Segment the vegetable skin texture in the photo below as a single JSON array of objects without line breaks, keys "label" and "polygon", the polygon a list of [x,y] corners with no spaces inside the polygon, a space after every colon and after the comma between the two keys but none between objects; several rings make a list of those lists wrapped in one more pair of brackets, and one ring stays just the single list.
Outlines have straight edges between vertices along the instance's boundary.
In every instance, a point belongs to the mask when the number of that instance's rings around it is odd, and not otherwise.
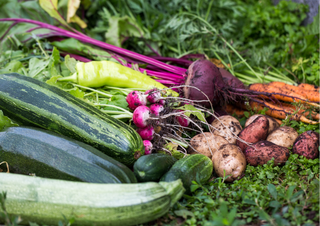
[{"label": "vegetable skin texture", "polygon": [[242,131],[242,127],[240,123],[235,117],[228,115],[223,115],[214,120],[211,124],[214,136],[215,135],[221,136],[224,138],[230,143],[232,144],[236,144],[236,140],[235,136],[236,136]]},{"label": "vegetable skin texture", "polygon": [[224,144],[228,144],[229,142],[221,136],[215,135],[209,132],[205,132],[195,136],[191,139],[189,143],[192,148],[189,148],[191,154],[199,153],[204,155],[210,158],[212,158],[212,154],[216,151]]},{"label": "vegetable skin texture", "polygon": [[91,105],[58,88],[32,78],[14,73],[9,74],[4,74],[0,75],[0,109],[8,116],[24,125],[40,127],[55,132],[74,139],[83,142],[96,148],[100,151],[120,162],[128,166],[132,166],[136,159],[144,153],[143,143],[141,138],[133,128],[123,122],[108,115]]},{"label": "vegetable skin texture", "polygon": [[[78,84],[83,86],[92,87],[112,86],[116,87],[131,88],[152,89],[155,88],[162,89],[166,89],[167,87],[156,81],[147,75],[140,72],[111,61],[92,61],[90,62],[78,62],[76,65],[76,73],[68,77],[60,78],[59,81],[70,81]],[[166,90],[174,96],[178,96],[178,94],[171,90]]]},{"label": "vegetable skin texture", "polygon": [[298,95],[300,95],[309,100],[309,101],[318,102],[319,104],[320,100],[320,93],[318,92],[309,91],[302,89],[299,87],[292,85],[287,84],[283,82],[278,82],[272,82],[268,84],[271,86],[282,88],[288,91],[290,91]]},{"label": "vegetable skin texture", "polygon": [[266,164],[269,161],[273,158],[274,158],[274,165],[279,165],[283,164],[288,160],[290,153],[289,149],[285,147],[280,146],[268,141],[262,140],[252,145],[247,147],[244,152],[247,162],[248,163],[253,166],[262,165]]},{"label": "vegetable skin texture", "polygon": [[316,92],[320,92],[320,88],[318,86],[310,84],[304,83],[302,83],[298,85],[298,87],[308,91]]},{"label": "vegetable skin texture", "polygon": [[80,181],[96,183],[136,183],[137,181],[133,173],[128,167],[88,145],[53,132],[38,128],[32,127],[10,127],[0,133],[0,159],[6,160],[10,166],[10,172],[28,175],[33,174],[42,177],[65,180]]},{"label": "vegetable skin texture", "polygon": [[288,148],[292,146],[299,135],[297,131],[291,127],[287,126],[283,126],[278,128],[268,135],[267,139],[266,140],[280,146],[286,147]]},{"label": "vegetable skin texture", "polygon": [[292,152],[296,154],[301,155],[307,158],[308,159],[314,159],[319,157],[319,133],[318,133],[314,131],[306,131],[304,132],[298,136],[293,145],[293,147]]},{"label": "vegetable skin texture", "polygon": [[[308,104],[314,106],[319,107],[320,105],[318,104],[309,102],[305,97],[290,90],[284,88],[281,88],[269,85],[269,84],[256,83],[249,86],[249,90],[260,92],[264,92],[268,93],[273,97],[279,100],[281,100],[287,102],[299,102]],[[269,98],[264,95],[258,95],[264,98]]]},{"label": "vegetable skin texture", "polygon": [[243,140],[248,143],[255,143],[261,140],[265,140],[267,138],[269,126],[269,122],[267,118],[264,116],[259,116],[250,124],[241,131],[239,135],[239,140],[236,141],[236,143],[241,149],[243,151],[249,146],[240,140]]},{"label": "vegetable skin texture", "polygon": [[159,181],[160,179],[165,173],[169,171],[169,170],[177,160],[177,159],[170,155],[161,153],[153,153],[155,154],[146,155],[139,158],[135,163],[133,168],[135,176],[139,182]]},{"label": "vegetable skin texture", "polygon": [[292,112],[293,111],[288,111],[283,108],[282,108],[270,103],[271,102],[264,102],[265,105],[253,101],[249,101],[251,108],[257,111],[265,110],[264,109],[265,107],[269,108],[265,113],[265,114],[275,118],[282,119],[286,119],[288,115],[289,116],[290,116],[292,120],[300,121],[305,123],[312,124],[319,124],[319,122],[317,121],[313,121],[308,119],[302,115],[297,114],[293,115]]},{"label": "vegetable skin texture", "polygon": [[132,91],[127,95],[126,100],[128,104],[128,106],[131,110],[135,110],[138,106],[146,106],[147,102],[146,96],[141,92],[139,91]]},{"label": "vegetable skin texture", "polygon": [[175,162],[171,169],[161,177],[160,181],[168,182],[178,180],[176,179],[181,179],[184,187],[187,193],[191,192],[190,191],[190,186],[192,185],[192,181],[197,181],[202,184],[207,182],[210,178],[213,170],[213,164],[210,158],[201,154],[192,154],[194,155],[189,155]]},{"label": "vegetable skin texture", "polygon": [[155,132],[153,127],[151,126],[153,125],[147,125],[147,126],[143,128],[139,128],[137,129],[137,133],[140,135],[143,140],[150,140],[150,142],[153,138]]},{"label": "vegetable skin texture", "polygon": [[251,116],[246,120],[245,127],[246,127],[253,122],[256,118],[260,116],[264,116],[268,119],[269,123],[269,125],[268,134],[269,134],[280,126],[280,125],[273,117],[266,115],[258,114],[256,114]]},{"label": "vegetable skin texture", "polygon": [[133,117],[132,118],[135,125],[140,128],[144,128],[148,125],[148,121],[150,117],[150,108],[146,106],[140,106],[136,108],[133,113]]},{"label": "vegetable skin texture", "polygon": [[[216,173],[219,177],[230,176],[224,181],[231,182],[232,182],[241,176],[244,172],[246,168],[246,160],[245,156],[242,151],[237,145],[233,144],[225,144],[221,146],[219,150],[213,153],[212,158],[213,166]],[[224,172],[225,170],[225,174],[224,176]]]},{"label": "vegetable skin texture", "polygon": [[[188,68],[187,74],[188,74],[185,84],[187,86],[183,88],[184,97],[193,100],[207,100],[204,102],[198,102],[206,107],[211,107],[210,102],[211,100],[212,106],[220,105],[220,101],[221,97],[222,91],[225,86],[223,79],[219,70],[211,61],[204,59],[199,59],[191,64]],[[194,88],[188,86],[198,87],[203,93],[202,93]],[[203,94],[204,92],[207,95],[209,99]]]},{"label": "vegetable skin texture", "polygon": [[23,219],[22,224],[28,224],[28,222],[36,222],[40,225],[57,225],[64,215],[67,218],[74,217],[74,225],[116,225],[123,226],[144,223],[154,220],[167,213],[171,206],[183,196],[184,189],[180,180],[169,183],[157,183],[153,182],[147,183],[121,184],[103,184],[80,182],[75,182],[14,174],[6,173],[0,173],[0,192],[7,192],[6,209],[9,214],[20,216]]},{"label": "vegetable skin texture", "polygon": [[223,68],[219,68],[219,70],[223,79],[224,83],[229,86],[234,88],[238,88],[245,89],[245,85],[235,76],[230,73],[230,72]]}]

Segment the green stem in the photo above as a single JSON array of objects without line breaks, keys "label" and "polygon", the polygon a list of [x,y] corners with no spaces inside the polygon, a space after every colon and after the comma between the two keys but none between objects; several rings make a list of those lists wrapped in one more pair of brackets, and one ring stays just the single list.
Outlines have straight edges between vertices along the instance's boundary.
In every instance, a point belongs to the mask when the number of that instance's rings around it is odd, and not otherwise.
[{"label": "green stem", "polygon": [[204,19],[191,13],[183,12],[182,14],[188,15],[194,17],[199,20],[206,24],[211,30],[214,33],[219,36],[222,41],[226,43],[225,44],[239,57],[239,59],[243,61],[244,63],[249,69],[251,71],[255,74],[255,76],[261,80],[261,78],[259,76],[246,61],[233,47],[230,43],[226,41],[223,37],[219,35],[215,28],[213,27]]},{"label": "green stem", "polygon": [[77,87],[92,91],[95,93],[97,93],[110,98],[111,97],[114,95],[108,94],[107,93],[91,88],[87,87],[72,83],[72,85]]},{"label": "green stem", "polygon": [[100,104],[96,103],[93,105],[97,106],[110,107],[118,109],[122,111],[122,114],[124,112],[128,114],[131,114],[131,118],[132,117],[132,113],[129,111],[125,109],[118,106],[106,104]]}]

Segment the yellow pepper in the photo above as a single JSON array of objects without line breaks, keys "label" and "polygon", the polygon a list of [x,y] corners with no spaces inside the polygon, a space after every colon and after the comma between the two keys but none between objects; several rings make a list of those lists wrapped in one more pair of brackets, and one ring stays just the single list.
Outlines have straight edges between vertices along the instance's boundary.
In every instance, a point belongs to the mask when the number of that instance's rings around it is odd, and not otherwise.
[{"label": "yellow pepper", "polygon": [[[166,89],[167,87],[148,76],[140,72],[111,61],[93,61],[85,63],[81,62],[76,64],[76,73],[68,77],[60,78],[59,81],[70,81],[86,87],[94,87],[111,86],[124,88],[151,89],[155,88],[162,89]],[[178,96],[178,94],[170,89],[166,91],[173,96]]]}]

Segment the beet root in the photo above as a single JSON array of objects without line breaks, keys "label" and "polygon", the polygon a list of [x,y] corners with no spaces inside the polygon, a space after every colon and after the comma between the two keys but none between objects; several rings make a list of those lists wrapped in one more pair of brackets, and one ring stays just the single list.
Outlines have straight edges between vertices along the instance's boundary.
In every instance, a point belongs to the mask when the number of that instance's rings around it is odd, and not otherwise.
[{"label": "beet root", "polygon": [[[193,100],[208,100],[206,96],[203,93],[207,95],[213,106],[218,106],[221,102],[222,97],[223,99],[223,91],[226,86],[219,70],[211,61],[205,59],[201,59],[192,63],[189,67],[187,73],[188,75],[185,83],[186,87],[183,88],[184,97]],[[207,101],[199,103],[206,107],[210,107],[210,102]],[[190,86],[196,87],[202,91],[200,91],[191,87]]]},{"label": "beet root", "polygon": [[245,89],[245,85],[236,77],[233,75],[228,71],[222,68],[219,68],[219,70],[222,76],[224,83],[229,86],[235,88]]}]

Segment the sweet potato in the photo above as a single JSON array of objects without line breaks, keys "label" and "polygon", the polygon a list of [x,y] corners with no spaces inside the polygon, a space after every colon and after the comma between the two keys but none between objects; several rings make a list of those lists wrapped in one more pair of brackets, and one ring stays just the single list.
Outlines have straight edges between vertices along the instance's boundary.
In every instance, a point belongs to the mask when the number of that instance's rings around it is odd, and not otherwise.
[{"label": "sweet potato", "polygon": [[271,142],[280,146],[286,147],[288,148],[293,145],[294,142],[298,136],[299,135],[297,131],[291,127],[287,126],[282,126],[273,131],[271,134],[269,134],[266,140]]},{"label": "sweet potato", "polygon": [[279,165],[285,163],[289,157],[290,153],[289,149],[285,147],[280,146],[270,142],[268,141],[262,140],[250,146],[249,146],[245,149],[244,154],[246,158],[247,163],[248,163],[253,166],[261,165],[265,164],[274,157],[274,163],[275,165]]},{"label": "sweet potato", "polygon": [[300,155],[304,156],[308,159],[314,159],[319,157],[319,149],[318,151],[319,145],[319,133],[312,131],[306,131],[299,135],[295,141],[294,140],[293,148],[292,152],[297,154]]},{"label": "sweet potato", "polygon": [[235,117],[228,115],[223,115],[225,116],[221,116],[214,120],[211,124],[213,132],[214,135],[218,135],[223,137],[224,138],[230,143],[235,144],[236,142],[236,137],[240,132],[242,129],[242,127],[240,123]]},{"label": "sweet potato", "polygon": [[258,114],[256,114],[251,116],[246,120],[245,127],[246,127],[253,122],[256,118],[260,116],[264,116],[267,117],[268,121],[269,121],[269,125],[268,134],[269,134],[280,126],[280,125],[277,121],[277,120],[270,116],[266,115]]},{"label": "sweet potato", "polygon": [[[247,143],[251,143],[255,143],[261,140],[265,140],[267,138],[269,126],[269,122],[267,118],[264,116],[258,116],[255,120],[241,131],[238,137],[240,138],[236,141],[236,144],[240,147],[242,151],[244,151],[248,145]],[[246,143],[243,142],[242,141],[242,140],[246,142]]]},{"label": "sweet potato", "polygon": [[246,168],[246,160],[244,155],[239,147],[233,144],[225,144],[221,146],[219,150],[213,153],[212,160],[214,169],[216,173],[219,177],[223,177],[224,175],[224,170],[225,172],[225,176],[230,175],[225,181],[230,182],[231,182],[235,180],[241,176],[244,172]]},{"label": "sweet potato", "polygon": [[216,151],[224,144],[228,144],[229,142],[221,136],[215,135],[209,132],[204,132],[206,133],[199,134],[193,137],[190,141],[190,146],[193,148],[189,148],[189,153],[192,154],[199,153],[207,156],[212,159],[212,154]]}]

